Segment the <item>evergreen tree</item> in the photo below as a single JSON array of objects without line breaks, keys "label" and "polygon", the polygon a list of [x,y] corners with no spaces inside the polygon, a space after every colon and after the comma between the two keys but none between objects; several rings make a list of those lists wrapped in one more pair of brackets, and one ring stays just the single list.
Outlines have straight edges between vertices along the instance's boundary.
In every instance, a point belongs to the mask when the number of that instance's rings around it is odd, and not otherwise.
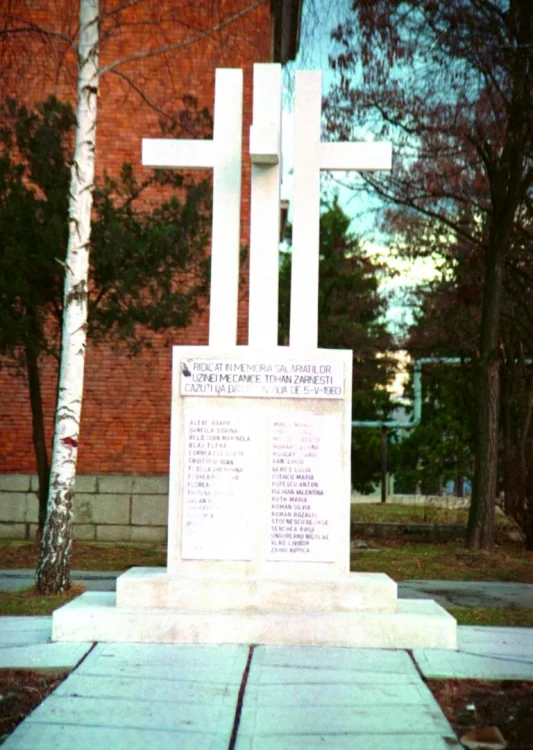
[{"label": "evergreen tree", "polygon": [[[352,413],[354,421],[387,419],[392,407],[390,395],[387,389],[392,374],[393,359],[386,355],[392,351],[393,342],[385,323],[386,302],[379,290],[379,277],[383,269],[369,258],[362,248],[360,241],[350,230],[350,219],[344,212],[335,196],[332,201],[324,206],[320,221],[320,245],[318,345],[322,348],[353,349],[353,378]],[[380,473],[380,437],[377,430],[355,429],[352,435],[352,479],[354,487],[362,492],[370,492]],[[280,270],[280,344],[288,340],[289,327],[291,254],[285,253]]]},{"label": "evergreen tree", "polygon": [[[75,119],[71,107],[51,98],[31,112],[9,100],[1,111],[0,148],[0,352],[3,364],[10,364],[26,372],[32,413],[34,445],[39,478],[39,525],[42,530],[46,515],[50,469],[45,435],[41,391],[40,366],[46,356],[53,356],[60,366],[60,333],[64,309],[63,288],[68,236],[67,222],[70,173],[69,165]],[[91,239],[91,285],[88,295],[88,336],[95,341],[109,340],[126,345],[132,352],[149,343],[148,331],[170,331],[186,325],[207,289],[208,263],[206,256],[210,227],[210,188],[207,182],[189,182],[174,172],[156,172],[142,184],[136,181],[130,165],[123,165],[120,180],[104,179],[101,185],[96,184]],[[147,211],[141,199],[148,187],[172,188],[173,198]]]}]

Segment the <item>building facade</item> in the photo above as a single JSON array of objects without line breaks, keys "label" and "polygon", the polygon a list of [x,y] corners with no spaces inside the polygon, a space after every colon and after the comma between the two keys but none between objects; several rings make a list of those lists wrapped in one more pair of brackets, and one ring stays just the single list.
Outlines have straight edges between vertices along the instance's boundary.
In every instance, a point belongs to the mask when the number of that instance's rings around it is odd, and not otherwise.
[{"label": "building facade", "polygon": [[[185,97],[193,97],[199,109],[213,110],[215,68],[236,67],[244,70],[243,154],[241,244],[246,245],[249,237],[250,167],[247,151],[252,109],[252,70],[254,62],[288,61],[297,51],[301,1],[208,0],[200,3],[189,0],[143,0],[115,14],[112,2],[102,3],[100,65],[104,70],[99,88],[96,175],[101,179],[105,173],[116,176],[124,161],[133,164],[140,179],[146,172],[140,165],[141,138],[161,136],[160,120],[178,115]],[[170,424],[171,345],[166,336],[151,334],[151,347],[132,357],[108,345],[95,346],[89,341],[87,349],[83,408],[77,470],[78,475],[164,477],[168,471]],[[31,107],[51,95],[76,103],[76,57],[69,40],[76,37],[79,3],[74,0],[26,0],[16,4],[3,28],[23,29],[0,40],[0,84],[3,94]],[[0,475],[30,475],[36,473],[32,434],[32,424],[26,377],[3,362],[0,371]],[[57,362],[43,359],[41,369],[43,403],[49,451],[51,447],[57,377]],[[187,328],[173,332],[171,344],[207,344],[208,335],[208,300]],[[247,343],[247,271],[243,266],[239,305],[238,342]]]}]

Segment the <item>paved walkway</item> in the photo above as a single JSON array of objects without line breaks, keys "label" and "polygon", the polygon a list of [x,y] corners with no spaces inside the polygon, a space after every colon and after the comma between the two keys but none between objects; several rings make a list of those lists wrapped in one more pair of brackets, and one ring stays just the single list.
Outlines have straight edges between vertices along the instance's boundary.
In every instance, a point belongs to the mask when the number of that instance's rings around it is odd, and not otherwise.
[{"label": "paved walkway", "polygon": [[441,581],[411,580],[400,582],[398,588],[399,597],[411,599],[430,598],[443,606],[490,607],[533,608],[533,584],[497,582]]},{"label": "paved walkway", "polygon": [[[257,647],[253,650],[245,646],[188,646],[157,644],[98,644],[78,667],[6,740],[5,750],[21,749],[60,750],[92,750],[99,747],[111,747],[116,750],[152,747],[161,750],[228,750],[315,750],[367,749],[382,750],[442,750],[459,746],[450,727],[406,652],[326,648]],[[238,711],[240,694],[243,702]]]},{"label": "paved walkway", "polygon": [[[83,583],[87,590],[96,591],[116,591],[116,578],[122,573],[118,571],[77,571],[71,571],[71,583]],[[19,591],[30,587],[35,584],[35,569],[2,569],[0,572],[0,591],[13,592]]]},{"label": "paved walkway", "polygon": [[468,678],[533,680],[533,629],[459,627],[459,650],[415,650],[412,655],[405,651],[335,648],[301,648],[148,644],[51,643],[51,617],[0,618],[0,667],[68,668],[74,671],[17,729],[5,742],[5,749],[44,750],[93,750],[98,747],[129,750],[151,747],[187,750],[319,750],[441,750],[461,747],[422,678]]},{"label": "paved walkway", "polygon": [[[440,750],[461,747],[422,678],[516,679],[533,681],[533,629],[515,628],[458,627],[458,651],[417,649],[412,652],[387,650],[334,648],[300,648],[147,644],[51,643],[52,617],[0,617],[0,668],[72,669],[72,674],[6,739],[5,749],[86,750],[107,746],[117,750],[139,750],[151,747],[187,750],[364,750]],[[400,597],[437,599],[440,603],[470,606],[533,606],[533,585],[442,581],[407,581],[399,585]],[[117,573],[73,572],[73,578],[93,590],[114,590]],[[0,571],[0,590],[17,590],[32,585],[34,571]]]}]

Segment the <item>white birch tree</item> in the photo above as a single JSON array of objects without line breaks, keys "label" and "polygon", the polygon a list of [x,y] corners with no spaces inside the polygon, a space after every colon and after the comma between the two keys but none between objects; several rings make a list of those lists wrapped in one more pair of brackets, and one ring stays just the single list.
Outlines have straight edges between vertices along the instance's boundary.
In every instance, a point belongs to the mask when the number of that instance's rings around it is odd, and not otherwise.
[{"label": "white birch tree", "polygon": [[69,236],[65,268],[61,355],[53,448],[46,519],[41,541],[41,552],[36,577],[37,589],[43,593],[62,592],[70,586],[70,560],[73,520],[73,504],[83,391],[87,318],[89,258],[92,201],[94,183],[97,118],[99,31],[99,13],[98,0],[80,0],[80,20],[78,50],[78,75],[75,146],[71,171],[69,210]]}]

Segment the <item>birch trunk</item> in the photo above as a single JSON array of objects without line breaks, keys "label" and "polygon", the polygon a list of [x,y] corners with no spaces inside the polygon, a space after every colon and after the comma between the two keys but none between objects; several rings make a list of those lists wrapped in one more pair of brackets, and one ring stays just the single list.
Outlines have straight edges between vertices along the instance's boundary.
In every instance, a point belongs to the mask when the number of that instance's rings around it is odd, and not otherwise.
[{"label": "birch trunk", "polygon": [[99,37],[98,0],[80,0],[80,23],[78,57],[78,86],[76,140],[71,174],[69,212],[69,236],[65,272],[62,344],[54,438],[46,521],[41,541],[41,551],[36,577],[37,589],[42,593],[59,593],[70,587],[70,557],[72,537],[73,501],[83,389],[86,337],[89,248],[94,177],[98,78],[98,51]]}]

